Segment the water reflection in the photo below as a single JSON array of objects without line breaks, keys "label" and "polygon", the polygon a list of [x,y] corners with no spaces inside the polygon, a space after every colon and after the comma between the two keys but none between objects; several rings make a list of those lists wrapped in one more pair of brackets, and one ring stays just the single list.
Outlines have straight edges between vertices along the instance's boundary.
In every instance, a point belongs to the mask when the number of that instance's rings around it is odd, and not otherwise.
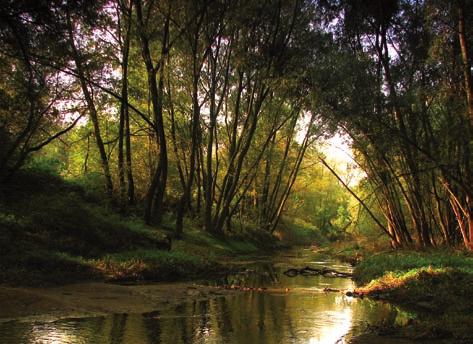
[{"label": "water reflection", "polygon": [[[282,270],[295,263],[284,257],[269,263],[261,263],[248,264],[246,272],[216,282],[217,284],[242,285],[253,287],[268,287],[266,291],[237,292],[231,295],[209,300],[192,300],[165,312],[155,312],[148,314],[118,314],[105,317],[78,319],[69,319],[48,323],[32,323],[12,322],[0,324],[0,342],[15,343],[181,343],[297,343],[323,344],[344,343],[368,324],[393,324],[406,322],[409,316],[390,305],[363,300],[349,298],[340,293],[325,293],[321,290],[325,287],[343,289],[353,288],[350,279],[299,276],[292,278],[283,275]],[[328,266],[337,262],[320,261],[320,265]],[[345,265],[336,269],[343,268],[348,269]]]}]

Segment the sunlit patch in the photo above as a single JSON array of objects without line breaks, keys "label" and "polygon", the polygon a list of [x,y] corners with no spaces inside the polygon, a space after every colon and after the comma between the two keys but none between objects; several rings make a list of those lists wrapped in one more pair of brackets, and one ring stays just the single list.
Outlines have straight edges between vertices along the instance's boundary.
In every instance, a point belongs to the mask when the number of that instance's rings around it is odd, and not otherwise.
[{"label": "sunlit patch", "polygon": [[210,325],[211,324],[204,324],[206,325],[202,325],[202,327],[198,328],[196,338],[198,338],[198,342],[201,343],[213,343],[215,339],[215,334],[213,330]]},{"label": "sunlit patch", "polygon": [[358,165],[355,161],[353,154],[353,152],[350,147],[351,141],[350,137],[347,134],[339,133],[330,138],[319,142],[321,151],[325,154],[330,162],[336,165],[337,171],[347,183],[352,186],[357,185],[360,180],[366,176],[366,174]]},{"label": "sunlit patch", "polygon": [[34,343],[51,344],[58,344],[79,343],[83,342],[70,330],[56,327],[53,323],[46,323],[48,324],[37,325],[33,325],[29,334],[28,342]]},{"label": "sunlit patch", "polygon": [[340,311],[332,311],[326,312],[325,317],[331,321],[325,322],[325,326],[321,328],[316,328],[309,339],[308,344],[324,344],[345,343],[342,341],[338,341],[341,339],[350,331],[352,324],[352,310],[349,308],[345,308]]}]

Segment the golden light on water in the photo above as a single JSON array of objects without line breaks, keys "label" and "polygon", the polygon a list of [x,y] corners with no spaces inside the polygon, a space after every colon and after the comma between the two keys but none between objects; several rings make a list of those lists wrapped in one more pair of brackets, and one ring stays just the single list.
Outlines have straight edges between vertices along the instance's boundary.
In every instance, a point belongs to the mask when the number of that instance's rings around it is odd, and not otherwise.
[{"label": "golden light on water", "polygon": [[[120,314],[102,317],[60,319],[54,322],[27,322],[7,323],[0,327],[0,342],[13,343],[39,343],[43,344],[70,343],[78,344],[93,343],[112,343],[141,344],[154,342],[169,343],[296,343],[323,344],[345,344],[353,337],[364,331],[365,324],[376,324],[387,321],[397,324],[406,323],[412,316],[388,305],[349,297],[341,293],[325,292],[324,288],[334,288],[340,290],[349,290],[353,288],[353,282],[348,279],[332,279],[317,277],[292,279],[283,275],[278,282],[278,286],[289,287],[287,292],[276,291],[235,293],[225,297],[206,300],[191,300],[179,306],[162,311],[156,316],[137,314]],[[345,267],[331,261],[322,261],[316,257],[303,259],[314,266],[330,266],[337,269]],[[296,258],[292,264],[300,263]]]},{"label": "golden light on water", "polygon": [[32,326],[28,341],[30,343],[53,344],[73,344],[84,342],[74,334],[74,332],[69,329],[59,328],[55,327],[53,323],[48,323],[40,326],[36,325]]},{"label": "golden light on water", "polygon": [[324,313],[323,317],[331,320],[325,322],[325,326],[316,329],[309,340],[308,344],[326,344],[345,343],[339,339],[343,338],[350,330],[352,325],[352,309],[347,307],[342,310],[338,311],[328,311]]}]

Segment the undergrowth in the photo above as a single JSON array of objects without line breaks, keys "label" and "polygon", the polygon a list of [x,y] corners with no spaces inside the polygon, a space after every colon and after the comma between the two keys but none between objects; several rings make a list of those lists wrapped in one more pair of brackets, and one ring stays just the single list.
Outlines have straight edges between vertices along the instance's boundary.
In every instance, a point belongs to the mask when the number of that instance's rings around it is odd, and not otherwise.
[{"label": "undergrowth", "polygon": [[165,237],[170,234],[169,230],[146,225],[138,216],[119,214],[111,203],[98,196],[94,188],[80,181],[66,181],[56,175],[42,171],[23,171],[11,182],[0,189],[0,282],[16,285],[46,285],[71,282],[86,279],[102,279],[114,281],[128,281],[151,280],[156,281],[186,279],[209,276],[227,270],[221,263],[227,256],[238,257],[247,254],[255,254],[274,245],[274,238],[255,238],[249,229],[225,238],[215,237],[199,229],[187,218],[183,240],[173,242],[171,251],[167,251],[168,246]]}]

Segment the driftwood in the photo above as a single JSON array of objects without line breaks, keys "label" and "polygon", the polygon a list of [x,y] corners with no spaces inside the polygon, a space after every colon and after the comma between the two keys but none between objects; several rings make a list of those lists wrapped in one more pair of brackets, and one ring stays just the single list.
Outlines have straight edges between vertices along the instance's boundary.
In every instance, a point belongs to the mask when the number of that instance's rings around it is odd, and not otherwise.
[{"label": "driftwood", "polygon": [[332,269],[326,268],[319,269],[313,268],[307,266],[301,269],[293,268],[289,269],[284,272],[285,276],[294,277],[298,275],[309,276],[316,276],[321,275],[327,277],[333,277],[352,278],[353,274],[351,273],[343,272]]}]

